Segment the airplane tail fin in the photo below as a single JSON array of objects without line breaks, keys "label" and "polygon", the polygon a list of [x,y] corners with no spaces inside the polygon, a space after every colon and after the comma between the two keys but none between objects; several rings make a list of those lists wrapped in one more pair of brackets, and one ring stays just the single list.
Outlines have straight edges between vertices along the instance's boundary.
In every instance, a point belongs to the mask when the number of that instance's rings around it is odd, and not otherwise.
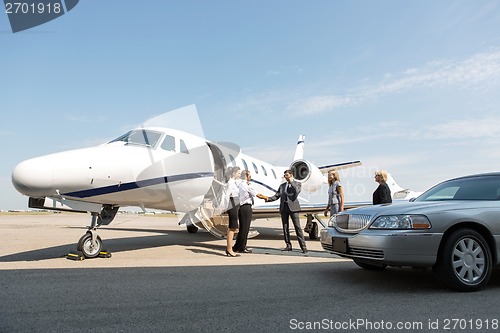
[{"label": "airplane tail fin", "polygon": [[297,143],[295,154],[293,160],[294,161],[301,159],[303,159],[304,152],[304,148],[305,136],[303,135],[299,135],[299,137]]},{"label": "airplane tail fin", "polygon": [[390,173],[387,173],[387,180],[386,182],[390,189],[392,194],[394,195],[395,193],[406,190],[397,183]]},{"label": "airplane tail fin", "polygon": [[417,192],[406,188],[406,189],[402,187],[398,184],[397,183],[390,173],[388,173],[387,181],[386,182],[390,189],[393,200],[409,200],[417,197],[421,194],[424,192]]}]

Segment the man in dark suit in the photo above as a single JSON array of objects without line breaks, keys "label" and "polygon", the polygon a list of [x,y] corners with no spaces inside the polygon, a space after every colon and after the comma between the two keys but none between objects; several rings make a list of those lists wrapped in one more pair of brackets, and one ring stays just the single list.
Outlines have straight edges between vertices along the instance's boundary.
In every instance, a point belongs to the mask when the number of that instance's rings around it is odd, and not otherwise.
[{"label": "man in dark suit", "polygon": [[256,197],[266,200],[266,203],[280,199],[280,206],[279,210],[282,220],[284,239],[286,246],[282,251],[292,251],[292,247],[290,239],[289,224],[289,217],[292,220],[296,233],[299,244],[303,253],[308,253],[303,233],[301,228],[299,216],[300,204],[298,200],[298,196],[301,190],[301,183],[294,180],[292,170],[286,170],[284,173],[285,182],[279,186],[278,190],[273,196],[269,197],[260,194]]}]

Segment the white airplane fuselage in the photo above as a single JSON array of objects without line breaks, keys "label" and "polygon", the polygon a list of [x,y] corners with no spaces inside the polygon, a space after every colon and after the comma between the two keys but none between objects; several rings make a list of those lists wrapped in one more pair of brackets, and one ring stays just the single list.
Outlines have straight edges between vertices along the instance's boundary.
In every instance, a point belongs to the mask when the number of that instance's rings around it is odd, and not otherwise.
[{"label": "white airplane fuselage", "polygon": [[[277,189],[282,180],[281,175],[285,167],[276,167],[255,158],[228,149],[224,146],[184,132],[163,128],[145,128],[136,130],[148,137],[152,132],[159,137],[153,145],[117,140],[95,147],[72,150],[43,156],[23,161],[15,167],[12,176],[13,185],[22,194],[35,198],[52,198],[118,206],[136,206],[180,212],[188,212],[200,206],[215,180],[222,182],[224,171],[227,167],[236,165],[249,168],[257,191],[268,194]],[[170,144],[163,144],[168,139]]]},{"label": "white airplane fuselage", "polygon": [[[196,232],[200,226],[219,238],[225,238],[228,229],[227,217],[221,213],[227,209],[225,186],[229,173],[229,167],[239,166],[241,170],[250,170],[254,190],[269,197],[276,192],[283,180],[283,170],[292,169],[295,179],[302,183],[302,191],[315,192],[327,181],[323,174],[334,168],[343,168],[361,165],[359,161],[326,166],[319,168],[303,158],[304,136],[299,137],[294,160],[289,167],[275,166],[240,152],[239,146],[229,143],[216,143],[183,131],[162,127],[142,127],[133,130],[103,145],[51,154],[26,160],[16,166],[12,174],[12,183],[19,192],[29,197],[28,206],[32,208],[90,213],[92,220],[87,232],[78,240],[77,249],[87,258],[99,257],[102,246],[102,242],[96,231],[99,226],[109,224],[121,206],[136,206],[144,209],[157,209],[185,213],[179,223],[186,225],[189,232]],[[266,217],[278,214],[278,206],[275,202],[266,203],[260,199],[255,199],[254,216]],[[312,213],[324,210],[325,204],[313,204],[301,210],[308,215],[308,231],[311,238],[316,238],[318,231],[317,223],[311,220]]]}]

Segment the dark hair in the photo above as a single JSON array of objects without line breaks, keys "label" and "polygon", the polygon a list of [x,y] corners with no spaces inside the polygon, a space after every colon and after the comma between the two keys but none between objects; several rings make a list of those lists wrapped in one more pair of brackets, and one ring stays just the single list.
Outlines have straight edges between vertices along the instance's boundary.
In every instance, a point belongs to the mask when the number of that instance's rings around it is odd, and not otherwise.
[{"label": "dark hair", "polygon": [[286,173],[287,173],[292,175],[293,177],[293,171],[290,169],[288,169],[283,172]]},{"label": "dark hair", "polygon": [[241,174],[240,178],[242,179],[246,179],[248,173],[249,175],[250,171],[248,170],[243,170],[241,173]]}]

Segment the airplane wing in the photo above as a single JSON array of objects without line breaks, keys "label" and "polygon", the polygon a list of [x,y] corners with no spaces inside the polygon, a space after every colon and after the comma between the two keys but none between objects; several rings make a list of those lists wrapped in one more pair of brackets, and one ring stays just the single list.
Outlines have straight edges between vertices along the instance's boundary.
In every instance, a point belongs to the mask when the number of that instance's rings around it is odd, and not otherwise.
[{"label": "airplane wing", "polygon": [[331,170],[338,170],[350,168],[362,165],[362,162],[360,161],[351,161],[353,162],[348,162],[336,164],[329,165],[318,167],[318,169],[322,172],[320,173],[326,174]]}]

